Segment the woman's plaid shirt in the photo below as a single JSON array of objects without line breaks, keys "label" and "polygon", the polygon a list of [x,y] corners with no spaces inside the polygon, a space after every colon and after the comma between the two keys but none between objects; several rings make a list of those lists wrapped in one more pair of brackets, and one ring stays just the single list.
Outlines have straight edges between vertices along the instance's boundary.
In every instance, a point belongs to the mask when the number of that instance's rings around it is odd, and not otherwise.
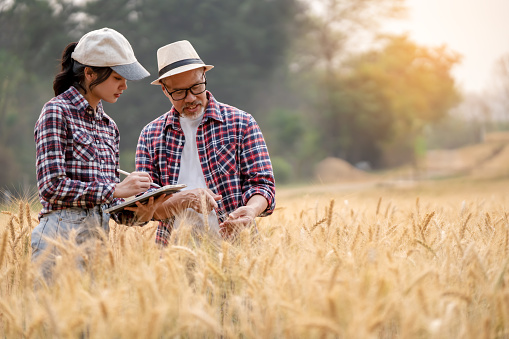
[{"label": "woman's plaid shirt", "polygon": [[[36,168],[39,194],[42,207],[40,216],[52,211],[70,207],[91,208],[97,205],[109,204],[114,205],[124,200],[113,198],[115,185],[119,180],[117,170],[119,161],[119,132],[115,123],[104,111],[100,102],[96,113],[76,88],[70,86],[68,90],[46,103],[35,126],[34,135],[36,146]],[[127,224],[131,223],[132,211],[123,215],[113,216],[118,223],[119,217]]]},{"label": "woman's plaid shirt", "polygon": [[[208,105],[197,131],[197,146],[202,169],[208,188],[223,197],[216,212],[221,222],[230,213],[247,202],[253,195],[260,194],[268,200],[268,206],[261,216],[271,215],[275,207],[275,182],[269,154],[261,131],[255,120],[251,115],[236,108],[216,101],[210,92],[207,92]],[[180,161],[185,141],[184,134],[179,121],[178,113],[173,106],[170,111],[145,126],[140,135],[136,153],[136,170],[149,172],[155,183],[162,185],[177,184],[180,166]],[[166,246],[171,228],[171,221],[160,222],[156,235],[156,242]]]}]

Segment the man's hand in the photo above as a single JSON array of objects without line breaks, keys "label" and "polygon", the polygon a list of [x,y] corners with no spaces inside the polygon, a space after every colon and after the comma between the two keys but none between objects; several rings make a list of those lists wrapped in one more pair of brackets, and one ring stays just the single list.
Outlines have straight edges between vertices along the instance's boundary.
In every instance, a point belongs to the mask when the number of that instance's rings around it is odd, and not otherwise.
[{"label": "man's hand", "polygon": [[169,199],[162,206],[158,208],[154,214],[154,218],[157,220],[163,220],[188,208],[191,208],[200,213],[208,213],[218,207],[216,200],[217,201],[221,200],[221,195],[217,195],[209,189],[199,188],[181,191],[175,194]]},{"label": "man's hand", "polygon": [[146,204],[141,204],[138,200],[135,204],[139,207],[127,207],[124,209],[135,212],[137,221],[142,222],[150,221],[152,219],[157,208],[161,207],[163,203],[169,199],[173,195],[169,194],[170,195],[161,194],[154,202],[154,197],[150,197]]},{"label": "man's hand", "polygon": [[150,185],[153,181],[149,174],[145,172],[132,172],[121,182],[116,185],[113,197],[118,198],[127,198],[146,191],[149,189]]},{"label": "man's hand", "polygon": [[221,235],[225,238],[228,238],[236,234],[253,223],[255,218],[259,215],[267,208],[268,204],[267,200],[262,195],[256,194],[251,197],[247,202],[246,206],[242,206],[233,211],[224,222],[219,225]]},{"label": "man's hand", "polygon": [[188,190],[179,192],[180,203],[181,209],[191,208],[201,213],[207,213],[218,207],[216,200],[217,201],[221,200],[221,195],[218,195],[209,189],[199,188]]},{"label": "man's hand", "polygon": [[232,235],[236,234],[245,228],[250,226],[258,215],[254,207],[247,206],[242,206],[237,209],[231,213],[225,221],[219,225],[221,235],[225,238],[228,238]]}]

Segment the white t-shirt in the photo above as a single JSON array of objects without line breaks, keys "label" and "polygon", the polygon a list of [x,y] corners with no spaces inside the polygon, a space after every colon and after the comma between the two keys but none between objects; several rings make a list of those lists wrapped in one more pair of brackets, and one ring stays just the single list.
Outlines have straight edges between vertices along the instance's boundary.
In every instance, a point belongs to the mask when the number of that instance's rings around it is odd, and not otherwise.
[{"label": "white t-shirt", "polygon": [[[202,114],[195,119],[180,117],[180,123],[185,136],[185,142],[181,158],[180,171],[179,173],[178,184],[187,184],[186,190],[197,188],[208,188],[204,177],[198,153],[196,139],[197,130],[204,114]],[[188,207],[186,211],[175,218],[174,229],[177,229],[184,218],[195,228],[205,229],[205,225],[202,214]],[[213,209],[208,216],[209,229],[219,233],[219,225],[216,213]]]}]

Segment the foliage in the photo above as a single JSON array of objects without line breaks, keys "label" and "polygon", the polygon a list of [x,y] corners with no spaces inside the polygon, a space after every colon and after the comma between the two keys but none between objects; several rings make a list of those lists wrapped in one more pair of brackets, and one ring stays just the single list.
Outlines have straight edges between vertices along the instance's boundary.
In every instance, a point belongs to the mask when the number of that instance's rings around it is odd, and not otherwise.
[{"label": "foliage", "polygon": [[156,51],[160,47],[179,40],[189,40],[193,45],[204,62],[216,66],[207,75],[208,87],[217,100],[230,104],[251,113],[259,120],[263,119],[263,115],[255,98],[276,68],[281,67],[295,27],[294,17],[300,8],[296,0],[263,1],[255,0],[238,1],[234,0],[222,0],[202,1],[198,0],[178,1],[138,0],[140,1],[111,0],[106,3],[102,1],[89,1],[83,9],[94,24],[85,26],[89,30],[106,26],[116,29],[124,34],[131,43],[138,59],[152,74],[149,79],[130,84],[127,94],[118,105],[107,105],[107,111],[115,117],[122,135],[121,149],[134,149],[140,131],[143,126],[169,109],[171,104],[157,86],[148,86],[149,82],[157,77]]},{"label": "foliage", "polygon": [[492,117],[493,120],[504,121],[509,121],[509,52],[498,59],[495,65],[493,76],[493,85],[488,96],[489,103],[488,104],[490,108]]},{"label": "foliage", "polygon": [[[294,16],[302,9],[296,0],[259,1],[246,1],[240,2],[231,0],[199,1],[164,1],[149,0],[131,1],[123,0],[76,2],[65,0],[15,0],[0,3],[0,61],[3,65],[0,75],[0,82],[4,89],[0,93],[0,124],[3,153],[8,168],[2,174],[13,173],[14,177],[5,175],[0,187],[10,180],[20,181],[22,177],[28,178],[31,183],[35,181],[33,142],[33,127],[43,104],[52,97],[52,80],[57,71],[62,50],[70,41],[77,41],[82,34],[95,28],[109,27],[119,30],[131,43],[138,59],[152,74],[151,78],[136,82],[128,82],[129,89],[116,105],[105,104],[106,112],[114,118],[121,131],[121,161],[125,169],[134,168],[133,152],[140,132],[143,126],[169,109],[170,104],[157,87],[148,85],[157,72],[156,51],[159,47],[181,39],[187,39],[191,41],[204,61],[216,66],[208,76],[209,88],[218,100],[234,105],[251,113],[259,120],[263,120],[256,92],[264,88],[264,84],[277,68],[282,66],[292,34],[296,32]],[[18,158],[21,153],[29,162],[21,162]],[[31,100],[26,100],[28,92]],[[21,168],[21,173],[14,169]]]},{"label": "foliage", "polygon": [[[455,100],[450,91],[451,82],[449,73],[453,58],[444,50],[420,48],[406,39],[388,38],[383,46],[379,41],[367,50],[358,43],[362,34],[374,35],[382,18],[397,16],[402,12],[404,0],[322,0],[314,1],[292,0],[217,0],[205,1],[111,0],[107,1],[31,0],[14,0],[0,2],[0,133],[0,152],[4,166],[0,187],[11,181],[35,183],[34,162],[33,127],[43,104],[52,97],[52,84],[63,48],[90,30],[105,27],[113,28],[124,34],[131,43],[138,59],[152,74],[148,79],[128,83],[128,90],[115,105],[104,103],[106,112],[114,118],[121,131],[121,165],[127,170],[134,170],[134,149],[141,129],[146,124],[169,109],[170,104],[157,87],[148,85],[157,75],[156,49],[183,38],[191,41],[204,61],[216,67],[207,74],[210,90],[218,100],[238,107],[252,114],[261,125],[272,156],[278,157],[279,167],[288,180],[303,180],[312,175],[314,164],[327,156],[339,156],[351,162],[366,160],[381,167],[385,154],[394,151],[394,146],[408,139],[409,149],[413,149],[411,135],[418,133],[424,125],[439,118]],[[416,67],[424,59],[427,63]]]},{"label": "foliage", "polygon": [[73,4],[64,1],[18,0],[10,2],[3,2],[0,7],[0,66],[0,125],[0,151],[1,163],[0,188],[11,188],[21,183],[25,186],[33,184],[35,180],[35,156],[33,138],[33,127],[43,105],[52,95],[52,78],[55,72],[63,48],[69,39],[68,35],[74,25],[71,14],[74,10]]},{"label": "foliage", "polygon": [[465,120],[452,115],[448,115],[441,120],[428,126],[425,130],[425,134],[427,142],[427,149],[452,149],[467,145],[474,144],[482,142],[482,132],[484,128],[484,123],[474,120]]},{"label": "foliage", "polygon": [[288,184],[292,179],[292,175],[293,169],[289,162],[284,158],[280,156],[272,156],[271,161],[274,173],[276,184]]},{"label": "foliage", "polygon": [[[419,136],[426,124],[437,121],[443,117],[460,100],[449,70],[458,61],[458,57],[444,48],[428,48],[417,46],[404,36],[383,36],[383,47],[352,57],[348,62],[347,67],[332,80],[323,81],[324,95],[328,95],[328,99],[323,100],[321,128],[325,131],[323,144],[328,148],[329,153],[341,156],[353,163],[370,159],[375,167],[383,165],[383,154],[405,145],[410,149],[414,148],[415,137]],[[339,133],[341,138],[334,137]]]},{"label": "foliage", "polygon": [[275,172],[280,172],[279,179],[284,178],[284,180],[278,180],[279,183],[290,181],[294,181],[309,177],[312,173],[314,164],[324,156],[324,153],[320,151],[319,136],[316,131],[308,122],[309,117],[303,115],[299,110],[277,109],[270,110],[266,119],[266,124],[261,126],[264,133],[268,140],[268,147],[270,152],[271,158],[277,157],[273,163]]}]

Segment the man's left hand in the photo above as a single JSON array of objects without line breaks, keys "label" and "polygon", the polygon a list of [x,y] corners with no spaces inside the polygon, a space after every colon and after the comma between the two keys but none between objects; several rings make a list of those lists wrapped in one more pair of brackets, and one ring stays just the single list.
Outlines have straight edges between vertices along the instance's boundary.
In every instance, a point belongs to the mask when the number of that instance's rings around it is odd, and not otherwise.
[{"label": "man's left hand", "polygon": [[237,209],[231,213],[225,221],[219,225],[220,230],[221,234],[224,238],[229,238],[230,236],[239,232],[243,229],[250,226],[253,222],[257,214],[255,208],[248,206],[242,206]]}]

